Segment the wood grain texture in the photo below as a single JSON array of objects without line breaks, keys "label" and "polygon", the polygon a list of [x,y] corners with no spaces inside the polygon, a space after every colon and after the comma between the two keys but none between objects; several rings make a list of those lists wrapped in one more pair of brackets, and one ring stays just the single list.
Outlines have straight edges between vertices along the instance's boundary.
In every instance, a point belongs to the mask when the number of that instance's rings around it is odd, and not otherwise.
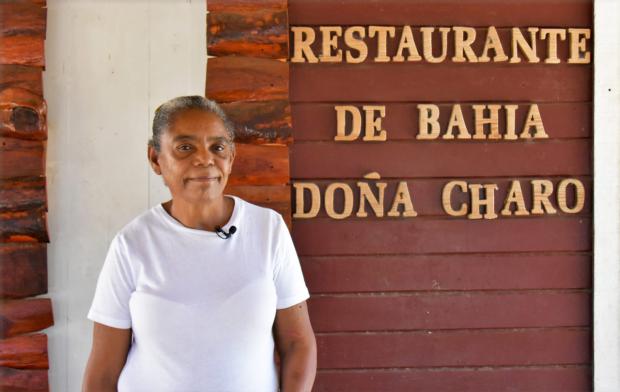
[{"label": "wood grain texture", "polygon": [[43,141],[37,140],[30,140],[2,137],[0,135],[0,166],[3,170],[0,170],[0,179],[7,179],[17,177],[22,177],[45,176],[45,146]]},{"label": "wood grain texture", "polygon": [[15,36],[0,36],[0,63],[41,67],[45,67],[44,48],[44,37],[27,35],[17,35]]},{"label": "wood grain texture", "polygon": [[420,291],[493,290],[577,289],[587,289],[592,287],[592,254],[552,254],[538,253],[516,254],[486,254],[401,255],[377,255],[301,257],[301,262],[307,286],[313,295],[325,293],[346,293]]},{"label": "wood grain texture", "polygon": [[232,172],[228,180],[229,186],[246,185],[283,185],[288,183],[290,178],[289,163],[289,150],[287,146],[275,145],[257,145],[238,143],[236,146],[236,155],[233,166]]},{"label": "wood grain texture", "polygon": [[207,8],[208,12],[244,11],[262,9],[266,9],[287,10],[287,0],[209,0],[207,3]]},{"label": "wood grain texture", "polygon": [[0,212],[0,242],[49,242],[47,226],[47,212],[42,209],[34,209],[22,211],[10,211]]},{"label": "wood grain texture", "polygon": [[207,62],[207,75],[206,96],[221,103],[225,102],[246,101],[289,100],[289,65],[285,62],[279,60],[236,56],[210,58]]},{"label": "wood grain texture", "polygon": [[9,243],[5,244],[0,244],[0,298],[13,298],[13,299],[39,295],[47,293],[48,289],[47,278],[47,253],[45,244],[39,243]]},{"label": "wood grain texture", "polygon": [[263,144],[282,144],[287,145],[292,143],[291,112],[290,106],[287,100],[281,100],[279,101],[251,102],[241,101],[221,104],[221,106],[229,117],[236,125],[235,134],[235,140],[240,143]]},{"label": "wood grain texture", "polygon": [[288,54],[288,32],[287,13],[286,9],[258,8],[250,10],[242,10],[235,12],[228,12],[212,11],[207,14],[207,50],[209,55],[216,56],[237,55],[278,59],[286,59]]},{"label": "wood grain texture", "polygon": [[0,211],[14,211],[43,208],[47,211],[46,182],[46,177],[22,177],[3,180],[0,180]]},{"label": "wood grain texture", "polygon": [[544,329],[432,331],[409,332],[317,334],[318,356],[318,369],[383,368],[412,367],[476,366],[542,365],[553,364],[588,364],[591,360],[591,330],[583,328],[552,328]]},{"label": "wood grain texture", "polygon": [[16,300],[2,301],[0,308],[0,338],[5,338],[27,333],[41,330],[54,325],[51,298],[35,298],[37,299]]},{"label": "wood grain texture", "polygon": [[[441,204],[443,189],[451,179],[421,178],[406,179],[412,199],[419,217],[435,216],[440,217],[448,217]],[[497,184],[498,190],[494,192],[495,204],[494,211],[501,217],[508,217],[501,214],[513,180],[518,181],[522,189],[524,203],[528,212],[532,210],[533,204],[532,180],[540,179],[536,177],[524,177],[517,176],[505,178],[459,178],[459,180],[465,181],[470,184]],[[544,177],[553,183],[554,192],[549,198],[551,204],[557,211],[557,215],[573,216],[578,215],[590,216],[592,212],[592,177],[574,177],[583,184],[587,194],[583,209],[577,213],[565,213],[558,208],[559,202],[559,184],[565,177]],[[347,219],[357,219],[355,215],[359,209],[360,201],[360,191],[357,182],[368,182],[373,193],[378,196],[378,191],[375,182],[361,178],[357,180],[351,180],[339,181],[348,185],[352,189],[353,197],[353,214]],[[383,178],[377,182],[387,183],[384,193],[384,210],[389,210],[394,199],[399,182],[406,178]],[[451,193],[451,207],[457,209],[463,202],[469,206],[471,197],[469,193],[456,188]],[[318,180],[308,179],[313,183],[317,185],[322,196],[321,207],[316,217],[327,217],[325,210],[325,190],[332,180]],[[573,186],[566,189],[567,203],[569,207],[576,205],[575,197],[576,193]],[[334,198],[333,206],[336,211],[344,211],[343,196],[339,195]],[[311,194],[307,190],[304,194],[304,210],[309,210],[311,203]],[[369,216],[363,219],[378,219],[372,209],[365,205],[366,210]],[[297,209],[296,197],[292,197],[293,211]],[[513,218],[515,209],[514,202],[510,207]]]},{"label": "wood grain texture", "polygon": [[521,391],[548,391],[581,392],[591,391],[592,370],[590,366],[560,366],[506,367],[420,369],[412,368],[403,369],[331,370],[318,371],[313,390],[317,392],[340,391],[374,392],[378,391],[405,392],[412,391],[412,386],[418,391],[467,392],[493,391],[498,392]]},{"label": "wood grain texture", "polygon": [[418,101],[422,102],[443,101],[483,102],[490,101],[506,102],[507,97],[514,102],[576,102],[592,100],[592,66],[555,65],[551,66],[515,65],[503,67],[482,67],[477,64],[446,64],[434,65],[398,63],[376,64],[344,64],[336,66],[326,65],[291,63],[290,68],[291,79],[290,90],[290,102],[397,102]]},{"label": "wood grain texture", "polygon": [[429,141],[369,143],[294,143],[291,147],[291,177],[296,180],[312,178],[358,179],[368,172],[377,171],[384,177],[397,178],[420,177],[435,177],[450,178],[455,177],[538,176],[555,176],[562,175],[580,176],[592,174],[591,159],[592,149],[590,140],[557,140],[553,141],[522,143],[477,142],[475,141],[446,143]]},{"label": "wood grain texture", "polygon": [[14,88],[8,88],[0,91],[0,135],[4,136],[35,140],[47,140],[47,135],[46,115],[47,111],[46,104],[42,97],[26,89]]},{"label": "wood grain texture", "polygon": [[[592,134],[592,103],[544,103],[538,105],[545,129],[550,139],[575,138],[589,138]],[[292,115],[295,121],[295,141],[333,141],[337,130],[335,103],[296,103],[291,106]],[[405,140],[414,140],[418,132],[419,112],[416,103],[387,103],[385,107],[386,116],[382,120],[382,127],[387,130],[387,137],[388,141]],[[439,123],[443,134],[446,130],[453,105],[459,102],[445,103],[436,103],[439,107],[440,112]],[[523,102],[510,104],[519,104],[515,119],[517,134],[521,132],[530,103]],[[460,102],[467,128],[473,136],[474,130],[474,112],[470,104]],[[505,130],[505,112],[502,108],[499,117],[499,130]],[[346,104],[361,108],[365,104],[352,102]],[[452,141],[442,140],[441,136],[436,140],[448,143]],[[501,140],[504,144],[510,141]],[[514,143],[524,142],[518,140]]]},{"label": "wood grain texture", "polygon": [[48,370],[32,369],[15,369],[7,367],[0,367],[0,390],[7,392],[48,392],[49,390]]},{"label": "wood grain texture", "polygon": [[47,334],[35,333],[37,334],[23,335],[0,340],[0,366],[3,366],[20,369],[49,369],[47,345]]},{"label": "wood grain texture", "polygon": [[20,88],[28,90],[42,97],[42,73],[40,68],[31,66],[15,65],[0,64],[0,91],[9,88]]},{"label": "wood grain texture", "polygon": [[381,293],[369,294],[314,295],[309,302],[309,309],[313,327],[316,332],[338,332],[406,330],[421,330],[481,328],[569,327],[583,327],[591,325],[591,294],[586,292],[494,292],[413,293],[415,292],[388,294]]},{"label": "wood grain texture", "polygon": [[393,219],[379,221],[347,220],[335,222],[327,219],[295,220],[293,234],[298,253],[302,255],[337,255],[414,253],[418,254],[439,253],[568,251],[590,251],[592,247],[592,234],[591,219],[585,218],[544,218],[516,219],[478,220],[417,218]]},{"label": "wood grain texture", "polygon": [[33,36],[38,36],[45,39],[46,27],[46,13],[45,2],[23,1],[4,1],[0,3],[0,15],[4,15],[0,20],[0,36],[26,35]]},{"label": "wood grain texture", "polygon": [[289,0],[289,19],[291,25],[365,25],[378,24],[391,25],[406,24],[430,26],[440,26],[463,25],[465,20],[470,26],[577,26],[590,27],[593,21],[592,0],[569,0],[560,2],[553,0],[512,2],[508,0],[474,0],[458,2],[429,0],[344,0],[336,1],[314,0]]}]

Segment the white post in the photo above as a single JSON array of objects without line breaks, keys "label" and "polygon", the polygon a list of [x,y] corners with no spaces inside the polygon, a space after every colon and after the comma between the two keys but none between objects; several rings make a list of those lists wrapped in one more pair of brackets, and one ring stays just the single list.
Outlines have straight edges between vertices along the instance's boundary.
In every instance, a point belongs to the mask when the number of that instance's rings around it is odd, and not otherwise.
[{"label": "white post", "polygon": [[594,248],[594,388],[596,392],[620,392],[620,49],[620,0],[595,0],[594,5]]}]

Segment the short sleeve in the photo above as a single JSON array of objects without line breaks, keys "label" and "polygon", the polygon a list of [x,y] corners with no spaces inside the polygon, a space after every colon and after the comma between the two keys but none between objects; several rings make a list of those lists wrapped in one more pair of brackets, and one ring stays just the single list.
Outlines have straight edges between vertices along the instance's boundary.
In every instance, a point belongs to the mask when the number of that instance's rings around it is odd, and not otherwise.
[{"label": "short sleeve", "polygon": [[289,230],[280,214],[276,214],[278,219],[277,228],[277,241],[274,265],[274,280],[277,297],[276,309],[281,309],[289,307],[308,299],[310,295],[305,283],[299,259],[292,240]]},{"label": "short sleeve", "polygon": [[125,329],[130,328],[132,324],[129,308],[129,299],[132,293],[135,289],[135,285],[132,273],[121,237],[117,234],[111,242],[97,281],[94,297],[88,313],[87,318],[93,321],[113,327]]}]

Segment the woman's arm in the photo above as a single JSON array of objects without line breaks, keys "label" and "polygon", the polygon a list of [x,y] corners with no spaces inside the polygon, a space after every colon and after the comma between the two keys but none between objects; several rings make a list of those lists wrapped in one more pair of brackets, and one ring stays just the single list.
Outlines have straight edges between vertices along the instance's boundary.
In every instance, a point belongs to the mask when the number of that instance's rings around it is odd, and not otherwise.
[{"label": "woman's arm", "polygon": [[110,327],[100,323],[94,322],[92,348],[85,371],[82,388],[82,392],[92,392],[117,391],[117,384],[121,371],[124,367],[131,343],[132,333],[132,329],[122,329]]},{"label": "woman's arm", "polygon": [[317,356],[316,340],[311,326],[305,301],[288,308],[276,310],[275,327],[277,346],[281,361],[280,387],[282,392],[309,392],[312,388],[316,374]]}]

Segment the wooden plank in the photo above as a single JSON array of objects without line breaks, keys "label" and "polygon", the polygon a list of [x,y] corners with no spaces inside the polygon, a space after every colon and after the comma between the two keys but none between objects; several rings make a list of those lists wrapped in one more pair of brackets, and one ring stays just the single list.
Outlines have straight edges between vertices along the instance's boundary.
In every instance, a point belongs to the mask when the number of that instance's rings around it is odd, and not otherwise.
[{"label": "wooden plank", "polygon": [[49,242],[46,217],[47,213],[42,209],[32,209],[34,210],[0,212],[0,242]]},{"label": "wooden plank", "polygon": [[229,117],[236,125],[235,134],[235,140],[240,143],[263,144],[282,144],[287,145],[292,143],[291,110],[287,100],[282,100],[278,101],[254,102],[237,102],[225,103],[221,105]]},{"label": "wooden plank", "polygon": [[318,369],[386,368],[409,367],[480,366],[537,365],[558,364],[588,364],[591,360],[591,333],[589,329],[573,328],[553,328],[549,329],[434,331],[380,333],[355,333],[317,334],[318,356]]},{"label": "wooden plank", "polygon": [[25,35],[38,36],[45,39],[46,27],[46,9],[43,1],[41,5],[30,1],[4,1],[0,3],[0,15],[4,15],[0,20],[0,36]]},{"label": "wooden plank", "polygon": [[407,24],[429,26],[439,25],[444,26],[467,24],[471,26],[552,26],[591,27],[593,15],[592,0],[568,0],[562,1],[552,0],[517,2],[506,0],[472,0],[468,1],[404,0],[341,0],[337,1],[315,0],[289,0],[289,17],[291,25],[366,25],[377,24],[392,25]]},{"label": "wooden plank", "polygon": [[26,89],[14,88],[8,88],[0,91],[0,136],[14,137],[18,138],[36,140],[47,140],[47,135],[46,115],[47,109],[46,104],[42,97]]},{"label": "wooden plank", "polygon": [[26,89],[42,97],[42,75],[41,68],[29,66],[0,64],[0,89],[13,88],[21,88]]},{"label": "wooden plank", "polygon": [[46,185],[46,177],[23,177],[4,180],[0,180],[0,211],[13,210],[11,211],[42,208],[47,210]]},{"label": "wooden plank", "polygon": [[[387,185],[384,192],[384,218],[390,209],[395,196],[399,181],[406,180],[418,217],[440,216],[447,217],[442,205],[442,196],[443,188],[451,179],[430,179],[420,178],[406,179],[402,178],[394,179],[381,178],[380,182],[385,182]],[[531,181],[541,179],[537,177],[515,177],[504,178],[459,178],[458,180],[465,181],[469,184],[497,184],[498,188],[494,193],[495,203],[494,211],[501,216],[505,201],[509,194],[513,180],[518,181],[522,190],[524,205],[528,212],[532,210],[533,202],[533,193]],[[583,209],[577,213],[565,213],[560,210],[558,203],[558,185],[566,177],[544,177],[553,184],[554,193],[549,198],[550,203],[556,210],[558,215],[574,216],[579,215],[592,215],[592,177],[574,177],[583,184],[585,191],[585,197]],[[359,209],[360,201],[358,180],[342,180],[338,182],[346,184],[352,189],[353,199],[353,213],[349,219],[356,219],[355,214]],[[463,203],[470,204],[470,194],[456,189],[451,194],[451,206],[456,209]],[[571,207],[576,206],[576,193],[573,185],[566,192],[566,206]],[[310,179],[309,181],[317,185],[320,191],[321,195],[325,195],[325,190],[334,180],[318,180]],[[344,200],[339,191],[333,201],[334,211],[344,211]],[[311,194],[307,190],[304,194],[304,211],[309,210],[311,203]],[[363,219],[378,219],[372,209],[365,203],[365,209],[369,216]],[[324,197],[317,217],[328,217],[325,208]],[[378,196],[378,191],[374,181],[370,181],[372,192]],[[292,201],[294,212],[297,207],[295,192]],[[516,206],[512,202],[510,209],[513,217]],[[367,182],[370,180],[360,179],[359,181]]]},{"label": "wooden plank", "polygon": [[570,251],[590,251],[592,247],[592,237],[591,218],[553,218],[543,217],[528,219],[470,220],[460,219],[422,219],[410,218],[379,221],[349,220],[337,221],[324,219],[296,220],[293,229],[293,236],[299,255],[320,255],[388,254],[411,253],[421,254],[432,253],[505,252]]},{"label": "wooden plank", "polygon": [[361,179],[366,173],[378,171],[383,178],[432,177],[452,178],[450,177],[543,176],[565,175],[569,173],[573,176],[591,175],[592,171],[591,162],[592,150],[590,141],[582,139],[533,142],[509,143],[476,141],[464,142],[436,142],[432,141],[365,143],[337,143],[333,142],[295,143],[291,146],[291,177],[297,180],[315,178],[344,179],[348,178]]},{"label": "wooden plank", "polygon": [[48,370],[32,369],[15,369],[7,367],[0,367],[0,390],[7,392],[49,392]]},{"label": "wooden plank", "polygon": [[591,325],[591,294],[586,292],[545,292],[462,292],[440,293],[350,294],[313,296],[309,302],[310,317],[315,332],[338,332],[439,329],[490,328],[563,327],[583,327]]},{"label": "wooden plank", "polygon": [[272,9],[287,10],[287,0],[208,0],[207,7],[208,12],[244,11],[260,9]]},{"label": "wooden plank", "polygon": [[0,63],[5,64],[10,64],[32,66],[45,67],[44,48],[44,40],[42,36],[22,35],[16,35],[14,36],[0,36]]},{"label": "wooden plank", "polygon": [[[542,103],[538,105],[545,129],[550,139],[573,138],[587,138],[592,136],[592,104],[587,102],[578,103]],[[298,103],[292,105],[291,109],[295,124],[295,141],[333,141],[336,134],[337,125],[335,107],[338,103],[325,104],[321,103]],[[419,111],[416,103],[387,103],[385,107],[385,116],[381,121],[383,129],[387,130],[387,139],[391,141],[402,140],[414,140],[418,133],[419,125]],[[452,108],[455,103],[433,103],[439,106],[440,114],[439,121],[442,137],[447,127]],[[523,127],[530,103],[526,102],[506,104],[519,104],[515,118],[517,134],[519,135]],[[474,112],[470,104],[460,103],[468,131],[473,135],[475,130],[474,119]],[[505,109],[501,109],[499,117],[499,129],[505,133],[506,123]],[[361,111],[364,103],[346,103],[358,107]],[[438,140],[442,142],[441,135]]]},{"label": "wooden plank", "polygon": [[47,293],[48,289],[47,280],[47,254],[46,245],[41,243],[24,243],[20,244],[12,243],[0,244],[0,298],[21,298],[39,295]]},{"label": "wooden plank", "polygon": [[287,146],[275,145],[255,145],[238,143],[236,146],[236,155],[231,175],[228,180],[228,184],[232,186],[243,185],[280,185],[287,184],[290,178],[289,163],[289,150]]},{"label": "wooden plank", "polygon": [[231,12],[210,11],[207,15],[207,50],[209,55],[216,56],[237,55],[278,59],[286,59],[288,55],[288,32],[287,9],[257,8],[256,9]]},{"label": "wooden plank", "polygon": [[3,167],[0,171],[0,179],[6,179],[16,177],[45,176],[45,149],[44,142],[39,140],[29,140],[13,138],[0,137],[0,167]]},{"label": "wooden plank", "polygon": [[290,185],[239,185],[235,186],[227,186],[224,194],[233,194],[251,203],[264,207],[273,209],[280,213],[285,218],[291,219]]},{"label": "wooden plank", "polygon": [[580,392],[591,391],[592,369],[588,366],[559,366],[534,367],[484,368],[418,369],[411,368],[405,369],[331,370],[318,371],[313,390],[317,392],[340,391],[373,392],[379,391],[402,392],[417,391],[472,392],[491,391],[498,392],[521,391],[547,391]]},{"label": "wooden plank", "polygon": [[206,97],[221,102],[248,101],[288,100],[289,86],[289,70],[288,63],[279,60],[237,56],[208,58],[207,67]]},{"label": "wooden plank", "polygon": [[22,369],[49,369],[49,365],[47,349],[47,334],[37,333],[35,334],[23,335],[0,340],[0,366]]},{"label": "wooden plank", "polygon": [[538,253],[522,254],[462,254],[436,255],[370,255],[335,257],[301,257],[301,263],[306,283],[312,294],[331,293],[379,292],[418,290],[440,291],[451,290],[515,290],[548,289],[586,289],[592,287],[592,256],[588,254],[542,254]]},{"label": "wooden plank", "polygon": [[21,334],[38,331],[54,325],[51,298],[35,298],[37,299],[16,300],[2,301],[0,309],[0,317],[1,323],[0,334],[0,338],[5,338],[15,336]]},{"label": "wooden plank", "polygon": [[570,65],[540,66],[530,64],[495,67],[482,67],[478,64],[443,64],[432,66],[424,64],[391,63],[379,64],[344,64],[336,66],[331,65],[300,63],[291,63],[290,70],[291,77],[290,92],[290,102],[353,102],[357,101],[374,102],[445,101],[480,102],[493,101],[506,102],[507,98],[514,102],[576,102],[592,100],[592,69],[591,65],[577,66]]},{"label": "wooden plank", "polygon": [[[495,62],[496,51],[491,49],[487,54],[491,61],[485,62],[479,61],[476,67],[489,68],[510,66],[509,59],[513,56],[512,47],[513,34],[512,27],[497,27],[495,31],[507,60]],[[494,26],[494,23],[484,27],[475,29],[475,35],[471,35],[472,43],[470,47],[477,58],[483,56],[489,26]],[[397,55],[403,30],[403,26],[390,23],[386,25],[394,27],[394,36],[386,38],[385,55],[392,59]],[[346,54],[349,50],[352,56],[357,57],[360,52],[356,49],[352,50],[345,42],[345,33],[348,26],[341,26],[343,32],[338,35],[333,34],[334,44],[334,53],[342,49],[342,59],[339,63],[346,63]],[[423,44],[424,38],[419,26],[407,24],[410,28],[415,46],[422,59],[415,61],[404,60],[406,64],[431,64],[424,59]],[[377,38],[369,38],[370,34],[367,26],[362,26],[365,30],[366,57],[362,63],[374,63],[378,52]],[[546,65],[544,61],[549,57],[548,45],[546,40],[540,40],[540,31],[536,37],[535,53],[540,59],[539,65]],[[570,56],[570,40],[558,40],[555,53],[562,63],[567,63]],[[310,47],[316,58],[322,54],[322,33],[318,27],[311,27],[315,35]],[[454,31],[449,31],[444,64],[454,64],[452,58],[455,54],[455,48]],[[430,25],[437,26],[432,36],[433,53],[437,56],[444,51],[438,25]],[[289,58],[294,57],[294,35],[292,30],[289,36],[291,44],[289,51]],[[593,39],[587,39],[585,45],[584,51],[593,52]],[[521,34],[529,40],[529,33],[526,27],[520,27]],[[454,26],[462,26],[471,27],[469,22],[462,21]],[[406,60],[411,53],[407,49],[402,55]],[[522,62],[527,62],[527,58],[523,54],[519,53]],[[303,55],[304,61],[308,61],[307,56]],[[570,36],[565,31],[565,37]],[[548,27],[543,25],[539,28]]]}]

